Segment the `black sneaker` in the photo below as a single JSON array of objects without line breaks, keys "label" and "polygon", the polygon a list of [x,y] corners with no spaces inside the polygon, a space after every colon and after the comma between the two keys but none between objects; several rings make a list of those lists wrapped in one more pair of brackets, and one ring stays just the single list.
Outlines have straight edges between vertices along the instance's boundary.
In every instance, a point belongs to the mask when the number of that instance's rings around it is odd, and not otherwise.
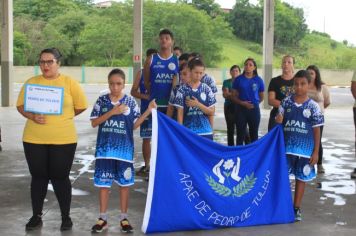
[{"label": "black sneaker", "polygon": [[71,230],[73,225],[71,218],[69,216],[67,217],[62,217],[62,222],[60,227],[60,231],[64,231]]},{"label": "black sneaker", "polygon": [[38,215],[34,215],[36,216],[32,216],[29,220],[25,227],[26,231],[29,231],[41,228],[43,224],[42,219],[42,217]]},{"label": "black sneaker", "polygon": [[95,233],[101,233],[102,231],[107,229],[108,228],[108,224],[107,221],[106,221],[101,218],[99,218],[95,225],[92,228],[92,232]]},{"label": "black sneaker", "polygon": [[354,170],[351,174],[351,178],[354,179],[356,179],[356,168],[354,168]]},{"label": "black sneaker", "polygon": [[295,207],[294,210],[295,218],[295,222],[303,221],[302,220],[302,216],[301,211],[299,207]]},{"label": "black sneaker", "polygon": [[133,229],[128,220],[126,218],[120,221],[121,231],[125,233],[129,233],[133,231]]}]

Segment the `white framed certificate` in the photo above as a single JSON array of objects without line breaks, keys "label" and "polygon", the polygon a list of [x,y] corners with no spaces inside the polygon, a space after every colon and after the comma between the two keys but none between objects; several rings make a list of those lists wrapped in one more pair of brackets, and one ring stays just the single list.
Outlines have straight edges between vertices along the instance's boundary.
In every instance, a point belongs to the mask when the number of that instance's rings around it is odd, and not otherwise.
[{"label": "white framed certificate", "polygon": [[41,114],[47,114],[58,115],[62,114],[63,110],[64,90],[62,87],[46,86],[30,84],[25,84],[24,103],[24,110],[27,112],[31,112]]}]

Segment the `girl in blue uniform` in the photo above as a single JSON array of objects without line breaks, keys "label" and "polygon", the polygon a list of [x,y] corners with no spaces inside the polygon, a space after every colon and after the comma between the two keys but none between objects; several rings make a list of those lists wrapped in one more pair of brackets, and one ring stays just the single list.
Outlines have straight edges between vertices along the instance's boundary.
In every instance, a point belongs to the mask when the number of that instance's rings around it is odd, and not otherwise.
[{"label": "girl in blue uniform", "polygon": [[120,220],[121,230],[124,232],[129,232],[133,230],[127,218],[129,191],[129,186],[134,185],[133,153],[134,155],[133,130],[137,128],[151,112],[151,109],[156,106],[154,99],[149,105],[145,112],[140,117],[140,112],[137,104],[134,98],[123,93],[125,82],[125,75],[123,71],[119,69],[113,69],[108,76],[108,80],[110,93],[100,96],[96,102],[92,111],[90,119],[93,127],[99,126],[96,147],[95,158],[96,156],[94,179],[94,185],[100,188],[100,213],[98,221],[92,228],[92,232],[100,232],[107,228],[107,211],[109,196],[109,190],[114,182],[119,185],[120,205],[121,211]]},{"label": "girl in blue uniform", "polygon": [[190,71],[191,81],[187,84],[183,85],[178,89],[177,94],[175,100],[175,105],[177,108],[177,121],[193,131],[195,133],[199,135],[213,140],[213,131],[209,121],[209,116],[213,116],[215,112],[215,104],[216,102],[214,94],[210,88],[205,84],[200,82],[203,75],[205,67],[202,61],[198,58],[193,58],[188,64]]},{"label": "girl in blue uniform", "polygon": [[251,142],[257,141],[258,137],[258,132],[260,120],[260,111],[259,104],[263,101],[264,85],[263,80],[258,76],[257,69],[257,65],[254,59],[249,58],[244,61],[244,69],[243,74],[237,77],[234,81],[232,87],[232,94],[231,99],[236,105],[235,113],[236,115],[237,139],[237,145],[242,145],[246,135],[246,128],[248,123]]},{"label": "girl in blue uniform", "polygon": [[177,113],[174,104],[175,104],[175,100],[178,89],[183,85],[189,83],[190,79],[190,71],[187,63],[182,63],[179,68],[180,74],[179,79],[180,77],[180,84],[179,84],[172,90],[170,98],[167,112],[167,116],[171,117],[176,120],[177,118]]}]

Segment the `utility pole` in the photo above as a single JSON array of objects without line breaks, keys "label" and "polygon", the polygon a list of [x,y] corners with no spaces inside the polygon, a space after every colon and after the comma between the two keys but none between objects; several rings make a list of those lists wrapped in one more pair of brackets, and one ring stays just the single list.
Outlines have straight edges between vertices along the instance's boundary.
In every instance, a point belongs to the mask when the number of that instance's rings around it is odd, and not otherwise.
[{"label": "utility pole", "polygon": [[143,0],[134,0],[134,7],[133,18],[134,16],[133,22],[134,26],[133,45],[133,77],[135,78],[136,75],[139,70],[141,70],[142,66],[142,18]]},{"label": "utility pole", "polygon": [[264,12],[263,35],[263,75],[265,86],[264,104],[264,108],[269,108],[268,101],[268,94],[267,89],[270,81],[273,75],[273,53],[274,31],[274,0],[264,0]]},{"label": "utility pole", "polygon": [[1,105],[7,107],[13,105],[13,83],[12,85],[13,77],[13,0],[1,0],[1,60]]}]

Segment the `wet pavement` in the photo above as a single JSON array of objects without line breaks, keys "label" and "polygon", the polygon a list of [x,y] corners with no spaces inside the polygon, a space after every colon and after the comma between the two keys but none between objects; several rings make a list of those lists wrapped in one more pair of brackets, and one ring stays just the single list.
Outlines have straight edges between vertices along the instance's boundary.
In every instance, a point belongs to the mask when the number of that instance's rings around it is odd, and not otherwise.
[{"label": "wet pavement", "polygon": [[[72,231],[62,233],[59,231],[60,219],[58,204],[51,186],[49,186],[44,208],[44,224],[42,229],[28,233],[24,231],[24,227],[32,212],[30,202],[30,176],[24,156],[21,141],[25,119],[21,117],[14,107],[6,108],[0,107],[0,123],[2,128],[3,150],[0,154],[0,186],[2,190],[0,194],[0,212],[1,218],[0,235],[91,235],[90,228],[95,223],[98,213],[98,190],[93,186],[92,181],[94,162],[94,149],[97,130],[90,127],[89,118],[90,109],[76,118],[76,125],[79,136],[78,146],[70,177],[73,184],[73,193],[71,213],[74,224]],[[311,184],[307,185],[302,205],[303,221],[298,223],[291,224],[222,229],[218,230],[181,232],[170,233],[169,235],[237,235],[241,236],[268,235],[317,235],[338,235],[356,235],[356,193],[355,180],[350,178],[350,174],[356,166],[356,162],[354,146],[354,131],[352,115],[352,107],[353,101],[348,88],[335,88],[330,90],[334,103],[326,112],[326,124],[323,135],[324,153],[324,166],[326,173],[317,177]],[[131,188],[130,197],[129,216],[135,230],[132,235],[143,235],[140,230],[144,211],[148,183],[142,177],[137,177],[135,185]],[[118,216],[118,189],[115,185],[112,189],[109,207],[109,230],[101,235],[124,235],[120,232]],[[215,122],[215,141],[226,144],[225,123],[223,116],[223,100],[221,94],[217,94],[218,104]],[[105,89],[106,85],[84,85],[90,104],[94,103],[100,91]],[[135,143],[136,149],[135,156],[137,168],[143,164],[141,149],[141,140],[135,131]],[[262,116],[260,132],[261,137],[266,133],[269,110],[262,110]],[[19,85],[15,85],[15,95],[17,96]]]}]

